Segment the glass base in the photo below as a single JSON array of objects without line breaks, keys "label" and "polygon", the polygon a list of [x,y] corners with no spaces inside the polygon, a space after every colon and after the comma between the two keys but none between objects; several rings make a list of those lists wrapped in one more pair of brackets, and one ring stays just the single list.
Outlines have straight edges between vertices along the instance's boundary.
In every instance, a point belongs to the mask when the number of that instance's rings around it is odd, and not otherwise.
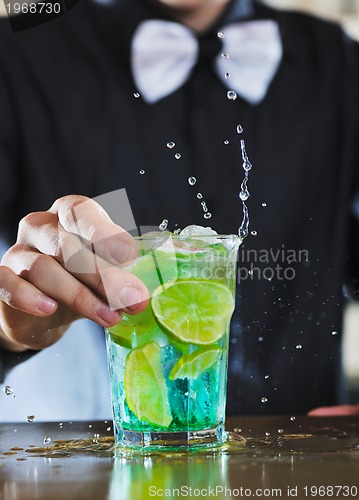
[{"label": "glass base", "polygon": [[213,447],[222,445],[226,442],[228,433],[225,430],[223,425],[219,424],[216,428],[198,431],[176,432],[158,432],[144,431],[144,432],[124,430],[119,430],[115,424],[115,436],[116,448],[120,449],[127,448],[148,451],[157,451],[178,450],[182,451],[200,447]]}]

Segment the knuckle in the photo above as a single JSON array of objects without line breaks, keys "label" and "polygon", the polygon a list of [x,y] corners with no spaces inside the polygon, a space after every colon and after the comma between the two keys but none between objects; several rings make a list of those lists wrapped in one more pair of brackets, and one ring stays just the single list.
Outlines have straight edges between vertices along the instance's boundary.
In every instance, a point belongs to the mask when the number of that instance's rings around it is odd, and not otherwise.
[{"label": "knuckle", "polygon": [[77,289],[72,302],[71,308],[77,313],[83,316],[89,317],[93,315],[94,309],[95,309],[94,298],[89,290],[83,285],[81,285]]},{"label": "knuckle", "polygon": [[36,282],[41,275],[49,276],[50,275],[49,271],[51,266],[53,263],[53,258],[47,255],[41,254],[37,254],[29,263],[26,269],[23,270],[20,274],[20,276],[30,282]]}]

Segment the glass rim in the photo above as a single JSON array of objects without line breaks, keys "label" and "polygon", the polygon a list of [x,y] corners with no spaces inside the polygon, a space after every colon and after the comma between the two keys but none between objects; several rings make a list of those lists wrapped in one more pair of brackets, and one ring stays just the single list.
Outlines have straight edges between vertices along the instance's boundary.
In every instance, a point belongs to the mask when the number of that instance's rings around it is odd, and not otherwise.
[{"label": "glass rim", "polygon": [[194,239],[201,240],[220,239],[222,240],[227,239],[242,240],[241,236],[234,234],[198,234],[188,235],[174,234],[170,232],[162,232],[158,234],[146,234],[138,236],[131,236],[136,241],[144,240],[163,239],[169,238],[177,240],[183,240]]}]

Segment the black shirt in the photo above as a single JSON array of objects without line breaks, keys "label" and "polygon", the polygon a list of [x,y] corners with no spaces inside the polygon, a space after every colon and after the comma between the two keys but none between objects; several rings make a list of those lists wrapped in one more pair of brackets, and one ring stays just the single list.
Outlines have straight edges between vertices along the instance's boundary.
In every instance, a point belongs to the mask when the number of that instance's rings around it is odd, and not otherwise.
[{"label": "black shirt", "polygon": [[[92,197],[125,187],[138,226],[157,225],[168,218],[170,230],[190,224],[210,225],[220,233],[236,233],[243,217],[239,194],[243,173],[237,125],[241,123],[251,164],[249,207],[252,231],[240,250],[238,300],[232,324],[228,386],[228,413],[301,413],[319,405],[339,403],[345,399],[340,362],[340,349],[345,282],[354,294],[358,284],[358,226],[352,210],[358,188],[358,130],[359,52],[357,44],[346,38],[339,27],[303,14],[279,12],[256,3],[249,17],[274,19],[279,23],[284,51],[281,65],[263,101],[254,106],[239,97],[234,101],[227,99],[226,91],[208,63],[200,59],[190,79],[174,93],[151,106],[133,95],[137,91],[130,71],[129,56],[131,36],[141,19],[166,17],[165,13],[133,0],[105,6],[84,0],[66,15],[41,26],[13,34],[6,19],[0,24],[0,161],[1,175],[0,198],[1,230],[9,241],[14,239],[18,220],[28,212],[48,209],[55,199],[71,192]],[[215,37],[223,19],[202,36],[201,44]],[[201,192],[213,218],[205,220],[197,191]],[[188,184],[189,176],[197,177],[196,186]],[[177,143],[173,150],[165,145],[170,141]]]}]

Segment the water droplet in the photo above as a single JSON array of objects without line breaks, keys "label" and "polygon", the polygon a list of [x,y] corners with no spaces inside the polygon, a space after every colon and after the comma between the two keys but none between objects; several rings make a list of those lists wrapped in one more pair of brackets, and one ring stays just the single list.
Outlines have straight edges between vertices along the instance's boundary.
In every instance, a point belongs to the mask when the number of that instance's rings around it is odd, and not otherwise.
[{"label": "water droplet", "polygon": [[227,53],[222,53],[222,58],[227,59],[229,59],[229,54]]},{"label": "water droplet", "polygon": [[258,341],[261,342],[265,339],[261,336],[259,338],[258,336]]},{"label": "water droplet", "polygon": [[249,275],[253,275],[253,270],[249,270],[248,273]]},{"label": "water droplet", "polygon": [[248,199],[250,195],[248,191],[241,191],[238,196],[239,196],[239,198],[243,201],[249,200]]},{"label": "water droplet", "polygon": [[136,93],[133,94],[135,98],[139,98],[140,96],[140,94],[136,92]]},{"label": "water droplet", "polygon": [[47,443],[51,442],[51,437],[47,436],[46,435],[43,441],[43,444],[47,444]]},{"label": "water droplet", "polygon": [[94,426],[91,424],[89,424],[88,427],[91,428]]},{"label": "water droplet", "polygon": [[227,145],[231,142],[228,140],[224,140],[224,144]]},{"label": "water droplet", "polygon": [[279,429],[276,431],[280,434],[284,433],[283,432],[283,429]]},{"label": "water droplet", "polygon": [[229,79],[230,77],[230,73],[225,73],[225,79]]},{"label": "water droplet", "polygon": [[202,201],[201,204],[202,207],[206,206],[206,202],[204,201]]},{"label": "water droplet", "polygon": [[217,37],[223,39],[225,36],[223,32],[218,32],[217,35]]},{"label": "water droplet", "polygon": [[159,228],[162,232],[163,231],[166,229],[167,229],[168,224],[168,220],[166,219],[165,219],[160,223]]},{"label": "water droplet", "polygon": [[181,233],[181,229],[179,228],[175,230],[174,229],[174,234],[180,234]]},{"label": "water droplet", "polygon": [[241,225],[238,231],[239,236],[243,239],[248,235],[249,219],[248,209],[244,202],[243,204],[243,217]]},{"label": "water droplet", "polygon": [[241,134],[243,131],[243,127],[239,124],[238,124],[236,129],[238,134]]},{"label": "water droplet", "polygon": [[145,170],[141,170],[138,172],[142,175],[145,174]]},{"label": "water droplet", "polygon": [[337,331],[333,331],[330,333],[334,336],[338,334],[338,332]]},{"label": "water droplet", "polygon": [[111,431],[111,427],[107,427],[106,430],[107,431]]},{"label": "water droplet", "polygon": [[13,394],[13,390],[14,391],[13,387],[9,386],[10,385],[6,385],[3,390],[4,390],[5,395],[9,395]]},{"label": "water droplet", "polygon": [[207,212],[204,214],[204,218],[207,219],[211,218],[212,216],[213,215],[209,212]]},{"label": "water droplet", "polygon": [[197,197],[198,199],[202,199],[203,197],[202,193],[198,192],[200,193],[197,193]]},{"label": "water droplet", "polygon": [[171,149],[175,147],[175,142],[168,142],[167,145],[168,148]]},{"label": "water droplet", "polygon": [[231,90],[227,92],[227,97],[229,100],[233,100],[237,99],[237,95],[235,91]]},{"label": "water droplet", "polygon": [[257,235],[257,231],[253,230],[252,232],[251,230],[251,235],[256,236]]},{"label": "water droplet", "polygon": [[196,183],[197,179],[194,177],[190,177],[188,178],[188,182],[190,185],[194,185]]},{"label": "water droplet", "polygon": [[35,417],[34,415],[31,415],[27,416],[27,421],[30,423],[34,422],[35,418]]},{"label": "water droplet", "polygon": [[181,154],[180,153],[176,153],[175,155],[175,159],[180,159],[181,158]]},{"label": "water droplet", "polygon": [[296,417],[295,416],[291,416],[290,419],[291,421],[295,421]]},{"label": "water droplet", "polygon": [[268,400],[268,398],[266,397],[262,397],[261,400],[262,403],[266,403]]},{"label": "water droplet", "polygon": [[265,432],[265,436],[268,437],[270,436],[270,432]]},{"label": "water droplet", "polygon": [[263,202],[262,205],[262,207],[266,207],[267,205],[267,203]]},{"label": "water droplet", "polygon": [[269,375],[265,375],[264,377],[265,379],[269,379]]},{"label": "water droplet", "polygon": [[296,349],[302,349],[302,344],[297,344],[296,347]]}]

